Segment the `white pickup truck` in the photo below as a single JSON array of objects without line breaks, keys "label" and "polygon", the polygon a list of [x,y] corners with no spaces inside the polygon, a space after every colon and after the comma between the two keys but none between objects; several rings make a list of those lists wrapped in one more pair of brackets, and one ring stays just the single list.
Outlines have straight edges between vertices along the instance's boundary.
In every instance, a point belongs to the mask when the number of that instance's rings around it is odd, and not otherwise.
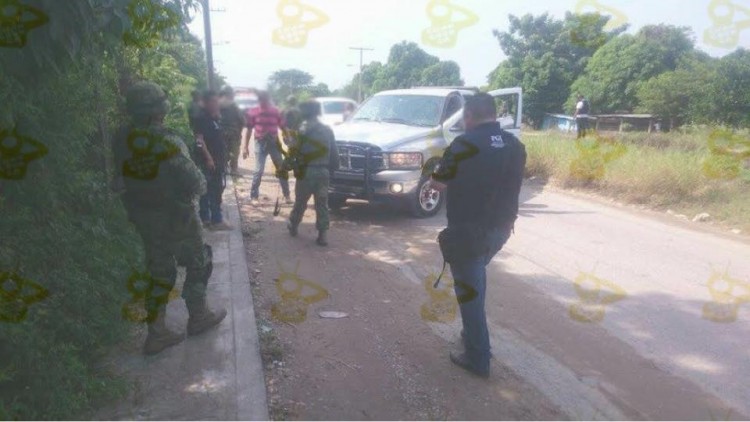
[{"label": "white pickup truck", "polygon": [[[442,155],[443,150],[458,136],[463,133],[463,107],[465,100],[479,90],[462,87],[431,87],[396,90],[380,92],[363,103],[349,121],[333,127],[340,158],[340,169],[332,175],[329,196],[329,207],[338,208],[345,206],[347,199],[358,199],[370,201],[386,201],[406,206],[415,217],[429,217],[438,213],[444,202],[444,194],[430,186],[429,176]],[[502,127],[520,138],[522,107],[522,88],[497,89],[488,93],[497,100],[499,113],[497,118]]]}]

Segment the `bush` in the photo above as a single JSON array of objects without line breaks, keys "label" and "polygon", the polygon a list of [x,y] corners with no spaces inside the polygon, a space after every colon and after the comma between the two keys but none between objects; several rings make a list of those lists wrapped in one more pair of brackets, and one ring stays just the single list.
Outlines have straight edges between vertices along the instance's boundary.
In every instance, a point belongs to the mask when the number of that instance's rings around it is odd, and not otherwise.
[{"label": "bush", "polygon": [[120,307],[127,298],[125,280],[132,269],[141,266],[140,245],[118,199],[109,193],[107,169],[108,144],[100,132],[100,125],[114,126],[116,113],[115,80],[111,66],[93,67],[70,64],[63,76],[40,79],[35,89],[27,89],[6,77],[0,83],[0,114],[3,128],[17,121],[19,132],[45,144],[49,150],[46,156],[31,163],[25,178],[17,181],[1,180],[0,203],[2,242],[0,246],[0,272],[13,272],[44,287],[49,293],[47,298],[29,307],[27,317],[20,323],[0,322],[0,419],[57,419],[74,418],[98,400],[116,394],[124,386],[95,368],[95,362],[126,335],[128,328],[120,317]]},{"label": "bush", "polygon": [[[723,179],[715,178],[705,171],[705,163],[717,159],[707,148],[709,135],[719,129],[704,128],[689,128],[682,132],[648,134],[635,132],[612,135],[612,140],[626,147],[624,153],[608,162],[599,160],[593,155],[586,157],[577,146],[577,142],[571,136],[553,132],[524,132],[523,139],[528,152],[527,175],[546,179],[565,187],[575,187],[589,189],[626,202],[642,204],[661,209],[668,208],[680,209],[686,213],[707,212],[716,218],[746,230],[750,230],[750,172],[747,162],[736,177]],[[598,171],[604,162],[603,173]],[[747,136],[743,131],[739,136]]]}]

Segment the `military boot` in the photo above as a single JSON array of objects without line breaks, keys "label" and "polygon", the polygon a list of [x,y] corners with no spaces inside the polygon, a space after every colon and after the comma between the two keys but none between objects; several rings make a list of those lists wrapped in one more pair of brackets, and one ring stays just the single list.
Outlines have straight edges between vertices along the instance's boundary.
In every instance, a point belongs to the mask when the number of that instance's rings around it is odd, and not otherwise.
[{"label": "military boot", "polygon": [[320,230],[316,242],[319,246],[328,246],[327,237],[327,231],[325,230]]},{"label": "military boot", "polygon": [[158,353],[167,348],[177,344],[184,340],[184,333],[177,333],[169,330],[166,326],[165,318],[166,318],[166,308],[161,308],[158,312],[156,319],[152,322],[148,324],[148,334],[144,346],[144,354],[149,355],[153,355]]},{"label": "military boot", "polygon": [[187,302],[189,317],[187,327],[187,335],[192,336],[197,335],[219,324],[227,315],[227,311],[224,309],[213,311],[208,308],[205,297],[199,300]]},{"label": "military boot", "polygon": [[290,236],[295,237],[298,235],[298,225],[294,224],[290,221],[287,224],[287,228],[289,232]]}]

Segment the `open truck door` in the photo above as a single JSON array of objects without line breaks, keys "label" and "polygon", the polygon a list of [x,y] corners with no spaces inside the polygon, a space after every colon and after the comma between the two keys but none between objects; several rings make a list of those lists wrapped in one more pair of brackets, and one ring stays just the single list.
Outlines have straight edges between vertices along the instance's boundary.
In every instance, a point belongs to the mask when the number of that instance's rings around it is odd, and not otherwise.
[{"label": "open truck door", "polygon": [[[521,140],[521,124],[523,101],[521,87],[513,87],[494,90],[487,93],[495,98],[498,112],[496,119],[504,130],[512,133]],[[465,129],[463,118],[463,108],[452,116],[445,120],[443,124],[443,135],[448,145],[452,143],[455,138],[464,133]]]}]

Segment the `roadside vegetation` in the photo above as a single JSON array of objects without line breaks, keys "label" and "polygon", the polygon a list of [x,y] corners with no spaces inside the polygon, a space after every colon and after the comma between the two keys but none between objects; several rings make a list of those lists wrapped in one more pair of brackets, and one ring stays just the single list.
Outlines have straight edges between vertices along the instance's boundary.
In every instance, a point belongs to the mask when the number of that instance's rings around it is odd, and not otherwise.
[{"label": "roadside vegetation", "polygon": [[[0,180],[0,273],[4,278],[0,300],[0,420],[33,419],[79,419],[102,402],[124,392],[128,384],[109,375],[102,363],[127,338],[133,326],[121,318],[121,306],[131,298],[125,286],[130,272],[143,269],[141,245],[117,197],[109,189],[112,172],[109,147],[114,132],[123,121],[122,94],[135,81],[148,78],[165,86],[174,107],[167,120],[172,128],[187,134],[188,127],[182,102],[187,101],[191,90],[203,85],[206,66],[199,41],[188,33],[184,24],[197,5],[191,0],[134,1],[126,0],[100,0],[78,1],[39,0],[27,2],[49,17],[49,22],[30,32],[27,45],[17,50],[5,49],[0,56],[0,130],[12,130],[45,146],[47,154],[28,163],[25,178]],[[38,293],[31,304],[27,292]]]},{"label": "roadside vegetation", "polygon": [[[733,132],[705,127],[686,127],[679,131],[652,134],[635,132],[590,134],[584,142],[576,142],[574,134],[542,131],[524,132],[523,139],[528,152],[527,174],[560,187],[578,189],[603,195],[624,203],[636,204],[663,211],[671,210],[675,215],[683,215],[690,219],[701,213],[709,214],[708,222],[716,222],[746,234],[750,232],[750,162],[740,156],[724,155],[709,147],[709,138]],[[750,148],[750,132],[734,132],[734,139],[745,140],[747,146],[737,145],[746,156]]]}]

